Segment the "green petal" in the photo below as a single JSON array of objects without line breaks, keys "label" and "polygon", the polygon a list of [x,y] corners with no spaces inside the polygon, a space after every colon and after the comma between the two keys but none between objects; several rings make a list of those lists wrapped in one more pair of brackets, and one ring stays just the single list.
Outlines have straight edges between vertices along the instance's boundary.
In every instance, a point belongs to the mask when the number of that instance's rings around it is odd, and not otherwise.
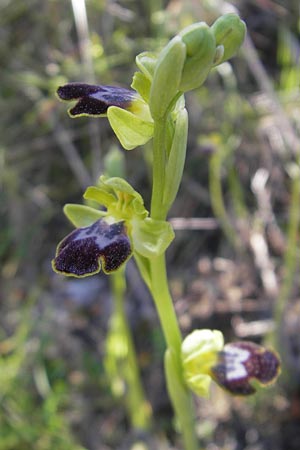
[{"label": "green petal", "polygon": [[157,61],[157,55],[154,53],[145,51],[140,54],[136,56],[136,64],[143,74],[144,73],[149,80],[152,81],[153,76],[155,68]]},{"label": "green petal", "polygon": [[168,247],[174,238],[174,232],[170,223],[168,222],[155,220],[150,218],[147,218],[143,220],[138,220],[132,221],[133,230],[132,231],[133,246],[135,251],[148,258],[156,257],[163,253]]},{"label": "green petal", "polygon": [[151,82],[148,77],[144,74],[140,72],[135,72],[131,86],[134,90],[138,92],[145,102],[148,103],[149,101],[150,90],[151,86]]},{"label": "green petal", "polygon": [[89,226],[93,223],[106,215],[107,212],[94,209],[85,205],[69,204],[64,205],[64,212],[67,217],[75,227],[79,228]]},{"label": "green petal", "polygon": [[212,380],[210,376],[205,374],[199,374],[189,378],[185,378],[186,383],[191,390],[197,395],[201,397],[206,398],[209,396],[209,391],[211,383]]},{"label": "green petal", "polygon": [[108,207],[111,203],[116,201],[116,197],[112,194],[105,191],[105,190],[95,186],[91,186],[86,189],[86,190],[83,197],[87,200],[91,200],[96,202],[101,205]]},{"label": "green petal", "polygon": [[138,146],[145,144],[153,135],[153,123],[144,121],[140,118],[132,113],[126,110],[113,106],[108,108],[107,115],[111,126],[119,140],[121,144],[126,150],[130,150]]}]

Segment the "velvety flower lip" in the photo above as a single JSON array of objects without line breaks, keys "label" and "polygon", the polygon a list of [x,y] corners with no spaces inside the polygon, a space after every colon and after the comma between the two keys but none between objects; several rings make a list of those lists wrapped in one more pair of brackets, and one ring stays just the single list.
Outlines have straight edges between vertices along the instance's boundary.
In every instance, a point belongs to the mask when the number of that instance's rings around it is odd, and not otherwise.
[{"label": "velvety flower lip", "polygon": [[137,94],[134,90],[124,88],[115,86],[97,85],[92,85],[84,83],[68,83],[65,85],[58,88],[57,94],[60,99],[66,101],[78,100],[75,106],[68,111],[72,117],[85,115],[90,116],[98,116],[105,115],[109,106],[116,106],[125,109],[127,109],[135,98]]},{"label": "velvety flower lip", "polygon": [[126,233],[126,228],[124,222],[120,222],[109,224],[103,219],[100,219],[91,225],[86,227],[76,229],[60,242],[57,248],[56,256],[52,263],[53,268],[56,272],[71,276],[82,277],[98,273],[102,268],[105,273],[109,273],[118,269],[131,255],[132,251],[130,241]]},{"label": "velvety flower lip", "polygon": [[245,341],[232,343],[225,345],[223,350],[219,354],[219,358],[217,364],[211,369],[213,378],[219,385],[234,395],[240,395],[244,396],[253,394],[257,391],[250,383],[251,379],[255,379],[262,385],[267,385],[275,381],[280,372],[280,362],[278,356],[273,352],[251,342]]}]

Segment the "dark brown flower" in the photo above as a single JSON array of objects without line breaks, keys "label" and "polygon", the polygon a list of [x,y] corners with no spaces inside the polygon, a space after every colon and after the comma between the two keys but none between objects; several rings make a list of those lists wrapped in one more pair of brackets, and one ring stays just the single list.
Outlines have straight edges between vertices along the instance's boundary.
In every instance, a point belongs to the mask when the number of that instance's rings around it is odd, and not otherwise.
[{"label": "dark brown flower", "polygon": [[52,263],[53,268],[56,272],[71,276],[82,277],[98,273],[102,268],[105,273],[109,273],[118,269],[131,255],[132,251],[130,241],[126,233],[126,228],[123,222],[108,224],[104,219],[100,219],[88,227],[76,229],[60,242],[57,248],[56,256]]},{"label": "dark brown flower", "polygon": [[272,351],[268,350],[263,347],[251,342],[244,341],[232,343],[225,345],[223,350],[220,352],[217,364],[211,369],[214,380],[222,387],[234,395],[241,395],[245,396],[255,393],[256,389],[250,383],[251,379],[255,379],[262,385],[268,385],[275,381],[280,372],[280,362],[278,356]]},{"label": "dark brown flower", "polygon": [[108,107],[113,106],[117,106],[124,109],[128,108],[137,95],[135,91],[121,87],[100,85],[91,85],[84,83],[69,83],[58,88],[57,94],[60,99],[66,101],[78,100],[75,106],[69,110],[69,113],[72,117],[85,115],[90,116],[100,116],[106,114]]}]

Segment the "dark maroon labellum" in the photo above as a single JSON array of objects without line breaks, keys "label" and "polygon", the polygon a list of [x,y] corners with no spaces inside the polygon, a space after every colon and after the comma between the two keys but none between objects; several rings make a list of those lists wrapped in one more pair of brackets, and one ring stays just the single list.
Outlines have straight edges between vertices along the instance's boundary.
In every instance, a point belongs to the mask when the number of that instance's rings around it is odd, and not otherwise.
[{"label": "dark maroon labellum", "polygon": [[256,379],[262,385],[267,385],[275,381],[280,372],[280,362],[278,356],[273,352],[251,342],[234,342],[224,346],[223,351],[219,353],[219,358],[218,362],[212,369],[212,375],[214,379],[219,385],[227,390],[231,393],[237,395],[249,395],[255,393],[256,389],[250,383],[251,379]]},{"label": "dark maroon labellum", "polygon": [[58,245],[56,256],[52,263],[55,271],[67,275],[71,275],[77,277],[82,277],[98,273],[102,268],[105,273],[109,273],[116,270],[130,257],[132,252],[129,238],[126,233],[126,228],[123,222],[108,224],[104,219],[100,219],[88,227],[78,228],[71,233]]},{"label": "dark maroon labellum", "polygon": [[124,109],[127,109],[136,95],[136,92],[132,90],[114,86],[95,85],[91,85],[83,83],[69,83],[58,88],[57,94],[60,99],[66,101],[78,100],[75,106],[69,110],[70,116],[82,116],[80,115],[97,116],[105,114],[109,106],[117,106]]}]

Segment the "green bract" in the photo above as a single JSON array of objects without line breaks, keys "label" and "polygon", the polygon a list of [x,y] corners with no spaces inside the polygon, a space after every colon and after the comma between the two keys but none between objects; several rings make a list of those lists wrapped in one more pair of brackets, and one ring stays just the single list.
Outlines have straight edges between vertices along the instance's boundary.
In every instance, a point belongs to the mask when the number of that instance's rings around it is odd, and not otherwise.
[{"label": "green bract", "polygon": [[177,194],[182,177],[184,166],[186,152],[188,128],[188,116],[186,108],[181,108],[178,113],[170,152],[166,167],[166,174],[165,187],[163,195],[163,203],[167,211],[170,208]]}]

